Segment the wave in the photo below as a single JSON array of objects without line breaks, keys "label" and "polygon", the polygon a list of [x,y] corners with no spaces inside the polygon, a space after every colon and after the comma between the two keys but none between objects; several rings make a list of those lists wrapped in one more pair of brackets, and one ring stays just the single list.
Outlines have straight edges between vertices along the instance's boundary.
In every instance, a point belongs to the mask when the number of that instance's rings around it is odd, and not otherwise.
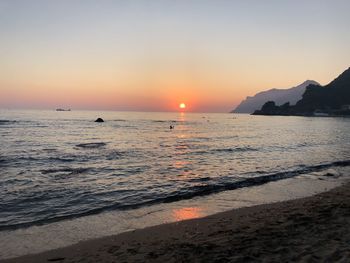
[{"label": "wave", "polygon": [[106,159],[109,160],[115,160],[123,158],[123,157],[127,154],[121,151],[112,151],[110,152],[106,155]]},{"label": "wave", "polygon": [[68,168],[68,167],[66,168],[48,169],[41,170],[41,173],[44,174],[49,174],[66,173],[70,175],[77,174],[85,173],[90,169],[88,168]]},{"label": "wave", "polygon": [[14,120],[0,120],[0,125],[6,127],[6,125],[12,124],[18,122]]},{"label": "wave", "polygon": [[[350,166],[350,160],[346,160],[344,161],[338,161],[330,163],[306,167],[300,169],[289,171],[275,173],[262,176],[249,178],[245,178],[239,181],[229,182],[225,181],[221,182],[213,182],[212,184],[196,186],[190,189],[169,195],[159,200],[153,200],[149,202],[138,205],[139,206],[157,203],[164,202],[164,203],[173,202],[185,199],[190,199],[197,196],[202,196],[220,192],[224,191],[253,186],[256,186],[271,182],[294,177],[299,175],[306,174],[323,170],[333,167],[343,167]],[[326,172],[325,176],[330,176],[330,174]]]},{"label": "wave", "polygon": [[255,151],[259,151],[259,149],[251,147],[235,147],[231,148],[225,148],[213,149],[209,151],[211,152],[238,152]]},{"label": "wave", "polygon": [[97,142],[95,143],[87,143],[77,144],[76,147],[85,148],[98,148],[106,146],[106,143],[102,142]]},{"label": "wave", "polygon": [[42,150],[42,151],[50,153],[55,152],[56,152],[59,150],[55,148],[45,148],[43,149]]},{"label": "wave", "polygon": [[[48,149],[42,149],[37,151],[38,154],[34,156],[26,155],[23,152],[22,155],[12,155],[10,156],[0,155],[0,167],[22,167],[29,164],[32,165],[35,163],[39,164],[37,163],[48,165],[50,164],[61,165],[65,163],[73,163],[75,162],[86,163],[97,160],[102,159],[110,161],[113,160],[119,160],[127,157],[134,158],[141,158],[143,153],[134,149],[130,149],[122,151],[118,150],[111,150],[107,149],[102,152],[90,153],[89,155],[78,153],[80,154],[76,154],[61,152],[57,149],[46,148]],[[89,148],[94,148],[93,146]]]},{"label": "wave", "polygon": [[[228,176],[223,179],[217,178],[212,179],[208,177],[205,178],[193,179],[193,182],[203,183],[203,184],[182,188],[166,194],[162,193],[156,193],[151,190],[148,194],[138,195],[137,191],[132,191],[133,195],[125,197],[122,201],[126,200],[126,203],[117,202],[107,205],[69,214],[62,214],[54,213],[58,216],[47,216],[39,220],[22,222],[15,224],[6,224],[0,225],[0,231],[5,230],[27,227],[34,225],[40,225],[62,220],[85,216],[93,214],[97,214],[104,211],[117,210],[127,210],[162,203],[167,203],[174,202],[186,199],[190,199],[199,196],[203,196],[221,192],[224,191],[237,189],[247,187],[256,186],[271,182],[294,177],[324,170],[334,167],[343,167],[350,166],[350,160],[346,160],[342,161],[339,161],[311,166],[300,166],[300,169],[280,172],[248,178],[241,178],[238,180],[233,181]],[[47,174],[63,172],[71,174],[78,173],[82,173],[86,172],[88,168],[78,168],[74,169],[70,168],[62,168],[58,169],[53,169],[43,170],[42,172]],[[331,176],[331,173],[327,172],[323,176]],[[85,207],[90,207],[87,203]],[[116,193],[112,191],[110,194]],[[136,197],[136,201],[132,199]]]},{"label": "wave", "polygon": [[3,123],[13,123],[17,121],[13,120],[0,120],[0,124]]},{"label": "wave", "polygon": [[202,151],[196,151],[190,152],[190,154],[201,155],[209,154],[224,153],[244,152],[252,152],[259,151],[259,149],[258,148],[248,147],[230,147],[226,148],[218,148],[210,149]]},{"label": "wave", "polygon": [[177,123],[182,122],[184,121],[170,120],[151,120],[151,122],[158,123]]}]

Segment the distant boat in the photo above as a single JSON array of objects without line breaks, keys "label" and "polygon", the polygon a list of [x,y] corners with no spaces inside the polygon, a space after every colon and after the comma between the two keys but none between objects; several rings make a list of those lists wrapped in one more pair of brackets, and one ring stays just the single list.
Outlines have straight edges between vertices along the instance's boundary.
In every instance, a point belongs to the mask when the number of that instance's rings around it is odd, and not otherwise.
[{"label": "distant boat", "polygon": [[60,108],[56,109],[56,111],[71,111],[71,109],[65,109]]}]

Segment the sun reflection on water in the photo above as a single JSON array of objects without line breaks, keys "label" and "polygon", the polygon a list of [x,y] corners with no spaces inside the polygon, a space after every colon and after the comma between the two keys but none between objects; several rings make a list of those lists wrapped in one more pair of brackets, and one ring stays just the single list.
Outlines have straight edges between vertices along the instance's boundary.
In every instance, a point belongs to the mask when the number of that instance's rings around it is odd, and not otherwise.
[{"label": "sun reflection on water", "polygon": [[198,218],[202,216],[203,216],[203,210],[202,208],[194,207],[183,207],[185,208],[175,209],[172,211],[173,215],[175,221],[179,221],[184,220]]},{"label": "sun reflection on water", "polygon": [[173,168],[174,167],[177,169],[187,168],[185,167],[191,163],[189,161],[181,160],[177,160],[179,161],[175,161],[173,164]]}]

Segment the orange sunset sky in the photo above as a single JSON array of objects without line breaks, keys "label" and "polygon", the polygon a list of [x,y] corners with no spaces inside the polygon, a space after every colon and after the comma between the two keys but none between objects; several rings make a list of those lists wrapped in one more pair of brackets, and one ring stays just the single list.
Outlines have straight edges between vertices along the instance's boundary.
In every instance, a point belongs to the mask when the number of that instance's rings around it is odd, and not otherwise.
[{"label": "orange sunset sky", "polygon": [[347,68],[350,62],[349,1],[313,1],[252,1],[184,1],[106,1],[38,1],[0,0],[0,108],[28,108],[51,109],[59,107],[79,109],[154,111],[176,111],[180,102],[186,103],[188,111],[207,112],[229,112],[245,97],[270,88],[289,88],[310,79],[326,84]]}]

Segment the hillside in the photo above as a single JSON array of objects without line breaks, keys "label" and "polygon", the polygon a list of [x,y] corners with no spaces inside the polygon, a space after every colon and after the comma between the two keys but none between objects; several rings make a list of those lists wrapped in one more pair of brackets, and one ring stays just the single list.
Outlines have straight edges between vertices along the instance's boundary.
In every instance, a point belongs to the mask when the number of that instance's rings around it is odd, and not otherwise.
[{"label": "hillside", "polygon": [[251,113],[258,109],[262,107],[265,102],[270,101],[275,101],[276,105],[281,105],[287,102],[293,105],[294,104],[301,99],[306,87],[311,84],[316,85],[320,84],[312,80],[308,80],[297,86],[287,89],[272,89],[258,93],[252,97],[249,96],[238,105],[232,112],[237,113]]},{"label": "hillside", "polygon": [[257,110],[252,114],[257,115],[308,115],[306,116],[313,115],[317,112],[321,112],[327,115],[350,115],[350,67],[327,85],[323,86],[311,85],[307,86],[301,100],[299,100],[293,107],[287,104],[279,106],[272,100],[268,101],[262,106],[261,110]]}]

